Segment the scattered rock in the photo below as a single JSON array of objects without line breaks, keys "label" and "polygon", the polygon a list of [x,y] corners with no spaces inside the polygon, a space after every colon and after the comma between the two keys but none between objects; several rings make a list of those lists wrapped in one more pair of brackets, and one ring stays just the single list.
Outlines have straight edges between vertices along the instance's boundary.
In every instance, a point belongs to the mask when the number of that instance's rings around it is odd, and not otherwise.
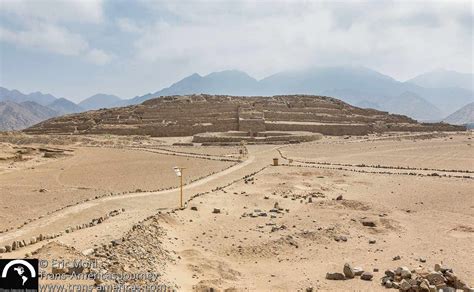
[{"label": "scattered rock", "polygon": [[375,221],[367,219],[365,219],[361,221],[362,225],[368,227],[376,227],[376,225]]},{"label": "scattered rock", "polygon": [[355,276],[359,276],[363,274],[364,272],[364,270],[360,267],[355,267],[353,268],[354,274]]},{"label": "scattered rock", "polygon": [[221,212],[222,211],[218,208],[214,208],[212,213],[216,214],[220,214]]},{"label": "scattered rock", "polygon": [[441,266],[437,264],[434,272],[421,267],[417,268],[412,271],[406,267],[398,267],[395,271],[391,270],[386,270],[385,275],[382,279],[382,287],[399,289],[401,291],[433,292],[440,291],[456,291],[456,289],[466,291],[472,291],[465,282],[459,279],[450,268]]},{"label": "scattered rock", "polygon": [[83,250],[82,253],[83,255],[88,256],[93,254],[94,253],[94,249],[90,248],[90,249]]},{"label": "scattered rock", "polygon": [[393,258],[394,261],[399,260],[402,258],[398,255],[394,257]]},{"label": "scattered rock", "polygon": [[435,264],[434,268],[435,270],[435,271],[444,273],[448,271],[452,272],[452,269],[443,265],[443,266],[439,264]]},{"label": "scattered rock", "polygon": [[373,277],[373,274],[369,272],[364,272],[360,277],[362,280],[371,281]]},{"label": "scattered rock", "polygon": [[344,274],[342,273],[337,272],[333,273],[326,273],[326,279],[331,280],[344,280],[346,279]]},{"label": "scattered rock", "polygon": [[432,272],[426,276],[426,278],[429,282],[429,283],[433,285],[438,286],[445,283],[446,282],[446,278],[444,277],[442,273],[438,272]]},{"label": "scattered rock", "polygon": [[396,274],[400,275],[402,278],[403,279],[410,279],[411,277],[411,271],[406,267],[401,267],[396,270]]},{"label": "scattered rock", "polygon": [[336,197],[336,200],[343,200],[343,196],[341,195],[340,195]]},{"label": "scattered rock", "polygon": [[277,231],[286,229],[286,226],[284,225],[280,225],[282,226],[272,226],[271,231],[271,232],[275,232]]},{"label": "scattered rock", "polygon": [[345,236],[335,236],[334,239],[335,241],[340,242],[340,241],[345,242],[347,241],[347,237]]},{"label": "scattered rock", "polygon": [[385,273],[386,276],[392,279],[394,279],[395,275],[395,272],[392,270],[386,270]]},{"label": "scattered rock", "polygon": [[422,292],[423,291],[430,291],[429,283],[426,283],[428,282],[424,279],[420,284],[419,286]]},{"label": "scattered rock", "polygon": [[349,263],[347,263],[344,265],[343,272],[346,278],[350,278],[348,279],[354,278],[355,274],[354,270],[353,269]]},{"label": "scattered rock", "polygon": [[369,239],[369,244],[375,244],[376,242],[376,240],[372,239],[370,241]]},{"label": "scattered rock", "polygon": [[400,282],[399,287],[399,289],[402,291],[407,291],[411,288],[411,284],[406,280],[404,279]]}]

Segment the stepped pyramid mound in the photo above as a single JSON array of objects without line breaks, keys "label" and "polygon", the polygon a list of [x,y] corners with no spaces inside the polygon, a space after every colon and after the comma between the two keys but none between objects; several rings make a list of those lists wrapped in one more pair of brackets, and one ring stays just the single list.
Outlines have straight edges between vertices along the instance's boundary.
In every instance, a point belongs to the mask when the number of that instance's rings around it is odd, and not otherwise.
[{"label": "stepped pyramid mound", "polygon": [[363,109],[355,107],[336,99],[323,96],[295,95],[264,97],[246,97],[199,94],[201,95],[169,96],[148,100],[139,105],[92,111],[50,119],[25,130],[25,132],[33,134],[105,134],[128,135],[148,135],[157,137],[178,136],[191,136],[199,133],[235,131],[260,132],[265,131],[300,131],[315,132],[328,135],[362,135],[375,132],[398,131],[452,131],[465,130],[464,127],[445,124],[430,124],[420,123],[408,117],[371,109]]}]

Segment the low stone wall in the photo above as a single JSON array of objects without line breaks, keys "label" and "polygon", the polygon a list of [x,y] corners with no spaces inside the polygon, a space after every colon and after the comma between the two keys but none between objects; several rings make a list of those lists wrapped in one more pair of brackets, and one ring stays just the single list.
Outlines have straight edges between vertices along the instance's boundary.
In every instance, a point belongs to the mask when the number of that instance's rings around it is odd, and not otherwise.
[{"label": "low stone wall", "polygon": [[404,132],[404,131],[411,132],[419,132],[442,131],[466,131],[466,127],[461,125],[453,125],[442,123],[435,123],[431,124],[429,123],[425,123],[423,124],[408,124],[404,125],[400,124],[396,124],[388,125],[388,127],[389,131]]},{"label": "low stone wall", "polygon": [[266,129],[265,124],[265,120],[263,119],[239,119],[239,131],[242,131],[255,133],[263,131],[267,130]]},{"label": "low stone wall", "polygon": [[267,130],[272,131],[305,131],[309,132],[320,133],[324,135],[333,135],[337,136],[342,135],[364,135],[375,132],[374,131],[373,127],[370,125],[353,125],[349,124],[345,125],[335,124],[322,124],[318,125],[310,124],[295,124],[273,123],[266,123],[265,125]]},{"label": "low stone wall", "polygon": [[232,132],[204,133],[198,134],[193,136],[193,143],[237,143],[242,141],[251,142],[261,143],[302,142],[306,142],[318,140],[322,138],[322,135],[317,133],[303,132],[261,132],[254,136],[250,136],[244,132],[239,131],[237,132]]}]

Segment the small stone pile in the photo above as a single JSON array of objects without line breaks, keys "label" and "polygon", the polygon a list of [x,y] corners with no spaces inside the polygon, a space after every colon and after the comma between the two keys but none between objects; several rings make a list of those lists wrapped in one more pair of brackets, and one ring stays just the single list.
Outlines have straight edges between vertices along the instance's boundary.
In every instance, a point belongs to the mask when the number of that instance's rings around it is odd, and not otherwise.
[{"label": "small stone pile", "polygon": [[[269,210],[269,212],[274,213],[283,213],[284,209],[280,207],[278,202],[275,202],[273,208]],[[288,213],[289,211],[289,209],[284,210]]]},{"label": "small stone pile", "polygon": [[448,291],[455,291],[459,290],[472,292],[474,289],[469,287],[466,282],[458,278],[451,268],[446,267],[439,264],[434,265],[434,270],[423,268],[418,268],[410,271],[407,267],[399,267],[394,270],[385,270],[385,276],[381,278],[381,284],[387,288],[393,288],[408,292],[415,291],[425,292]]},{"label": "small stone pile", "polygon": [[269,209],[269,211],[267,212],[263,211],[260,209],[256,209],[255,208],[253,212],[244,212],[241,216],[241,218],[249,217],[253,218],[262,217],[266,217],[270,214],[270,218],[274,218],[278,217],[275,215],[280,214],[284,214],[289,212],[291,210],[287,209],[284,209],[279,206],[278,202],[275,202],[273,208]]},{"label": "small stone pile", "polygon": [[254,184],[255,178],[253,177],[247,177],[249,178],[244,178],[244,183],[247,184],[249,183]]},{"label": "small stone pile", "polygon": [[331,273],[327,273],[326,275],[326,279],[331,280],[343,280],[355,278],[356,276],[360,276],[361,281],[362,280],[371,281],[373,277],[373,274],[367,271],[364,271],[362,268],[358,267],[353,267],[348,263],[346,263],[343,268],[343,273],[337,272]]},{"label": "small stone pile", "polygon": [[288,192],[290,193],[284,192],[281,194],[283,198],[287,198],[290,197],[292,201],[300,200],[301,203],[305,202],[308,203],[314,203],[313,199],[319,199],[327,197],[322,193],[320,192],[315,192],[305,193],[307,192],[299,193],[294,193],[291,191]]},{"label": "small stone pile", "polygon": [[268,216],[267,212],[265,212],[260,209],[254,209],[254,211],[249,213],[245,212],[240,216],[243,217],[249,217],[253,218],[260,217],[266,217]]},{"label": "small stone pile", "polygon": [[[161,227],[160,222],[167,215],[157,215],[155,216],[150,216],[136,224],[121,238],[112,241],[97,248],[92,251],[83,251],[83,254],[87,253],[91,259],[96,260],[99,266],[91,269],[91,273],[123,273],[138,274],[149,273],[160,274],[160,271],[165,271],[165,266],[171,263],[175,263],[178,258],[174,253],[167,250],[163,242],[166,237],[166,231]],[[135,284],[139,285],[146,284],[148,280],[140,277],[128,279],[117,279],[115,283],[124,284]],[[171,287],[171,283],[166,282],[160,275],[157,280],[156,284],[165,284]],[[104,282],[100,281],[95,283],[98,285],[109,283],[112,279],[104,279]]]}]

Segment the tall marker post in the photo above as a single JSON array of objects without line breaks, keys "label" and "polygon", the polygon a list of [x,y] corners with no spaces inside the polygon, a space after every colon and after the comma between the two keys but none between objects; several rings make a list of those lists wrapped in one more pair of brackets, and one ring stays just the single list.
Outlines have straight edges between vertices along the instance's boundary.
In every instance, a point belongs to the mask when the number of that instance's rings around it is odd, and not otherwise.
[{"label": "tall marker post", "polygon": [[176,175],[180,178],[180,208],[183,208],[183,177],[182,173],[185,168],[175,166],[173,169],[174,170]]}]

